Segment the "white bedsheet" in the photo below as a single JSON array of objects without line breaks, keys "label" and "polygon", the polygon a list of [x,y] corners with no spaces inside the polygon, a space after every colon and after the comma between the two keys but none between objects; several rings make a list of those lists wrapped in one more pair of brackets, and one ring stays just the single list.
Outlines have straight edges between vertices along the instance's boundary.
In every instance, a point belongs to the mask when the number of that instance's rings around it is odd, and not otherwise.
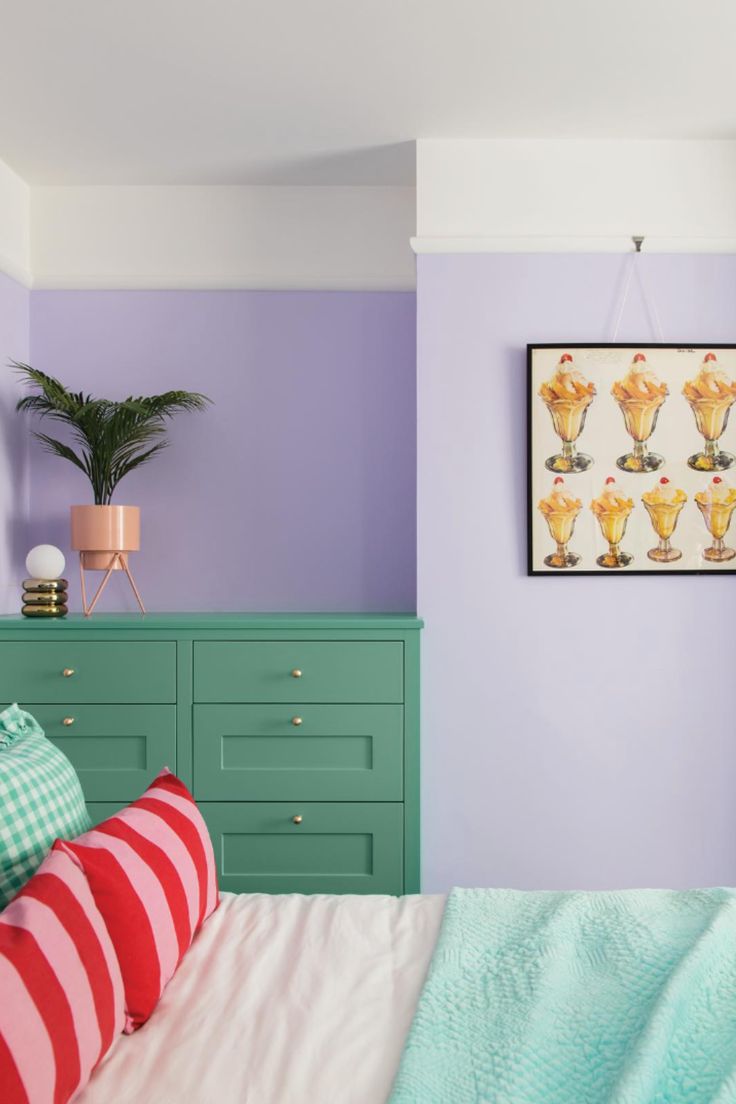
[{"label": "white bedsheet", "polygon": [[382,1104],[388,1096],[437,936],[445,902],[444,896],[284,896],[223,894],[219,909],[205,925],[146,1025],[133,1035],[120,1038],[74,1104]]}]

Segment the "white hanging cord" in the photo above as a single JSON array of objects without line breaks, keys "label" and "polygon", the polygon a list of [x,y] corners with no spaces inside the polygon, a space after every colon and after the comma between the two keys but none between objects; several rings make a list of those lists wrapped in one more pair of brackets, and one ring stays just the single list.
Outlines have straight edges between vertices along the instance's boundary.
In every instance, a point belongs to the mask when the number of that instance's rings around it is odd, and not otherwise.
[{"label": "white hanging cord", "polygon": [[645,286],[640,261],[637,265],[637,272],[638,280],[643,300],[657,339],[658,343],[664,343],[664,337],[660,319],[654,296],[648,294]]},{"label": "white hanging cord", "polygon": [[623,290],[612,331],[611,340],[612,344],[616,342],[624,310],[628,297],[632,278],[634,271],[635,259],[638,253],[638,249],[636,253],[631,255],[628,260],[627,269],[627,274]]},{"label": "white hanging cord", "polygon": [[643,301],[651,324],[658,342],[664,343],[664,336],[658,311],[653,298],[648,295],[643,279],[640,264],[638,260],[644,240],[642,236],[633,236],[632,240],[636,249],[630,256],[626,278],[619,305],[616,314],[612,332],[612,343],[616,342],[624,311],[629,295],[633,276],[636,271],[637,280]]}]

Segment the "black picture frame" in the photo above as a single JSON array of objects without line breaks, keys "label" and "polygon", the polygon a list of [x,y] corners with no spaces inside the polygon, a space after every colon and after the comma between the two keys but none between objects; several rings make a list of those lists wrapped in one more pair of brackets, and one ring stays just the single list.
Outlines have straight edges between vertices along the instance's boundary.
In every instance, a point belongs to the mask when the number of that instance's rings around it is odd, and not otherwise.
[{"label": "black picture frame", "polygon": [[[728,562],[733,566],[708,567],[705,563],[696,569],[671,566],[642,569],[633,564],[616,570],[575,566],[572,570],[563,570],[550,567],[540,568],[536,563],[533,518],[537,506],[534,493],[534,473],[540,459],[535,455],[534,431],[535,417],[535,402],[544,405],[536,393],[533,362],[535,352],[557,350],[561,353],[585,350],[609,350],[637,352],[651,350],[669,350],[674,353],[727,350],[736,350],[736,343],[716,342],[710,343],[694,342],[567,342],[535,342],[527,344],[526,399],[527,439],[527,575],[541,577],[554,576],[572,578],[581,576],[614,577],[636,576],[657,577],[677,575],[718,576],[736,574],[736,558]],[[736,481],[736,465],[729,469]],[[736,546],[736,536],[730,542]],[[643,475],[637,474],[634,478],[641,479]],[[736,519],[733,524],[736,531]]]}]

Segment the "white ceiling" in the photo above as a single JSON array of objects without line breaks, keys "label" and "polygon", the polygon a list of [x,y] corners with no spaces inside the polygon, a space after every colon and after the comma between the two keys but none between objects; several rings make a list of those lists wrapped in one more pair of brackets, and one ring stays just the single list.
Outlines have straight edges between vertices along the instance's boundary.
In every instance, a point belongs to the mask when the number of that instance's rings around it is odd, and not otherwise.
[{"label": "white ceiling", "polygon": [[736,3],[727,0],[284,0],[0,0],[0,156],[30,183],[161,183],[396,184],[414,182],[414,138],[569,137],[727,138],[736,136]]}]

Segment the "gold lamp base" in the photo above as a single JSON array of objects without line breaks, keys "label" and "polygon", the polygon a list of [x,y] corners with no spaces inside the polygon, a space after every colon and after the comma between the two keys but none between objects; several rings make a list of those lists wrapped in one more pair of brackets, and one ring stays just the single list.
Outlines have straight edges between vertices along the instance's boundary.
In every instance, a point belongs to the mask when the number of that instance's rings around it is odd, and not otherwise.
[{"label": "gold lamp base", "polygon": [[21,613],[25,616],[31,618],[62,618],[68,613],[67,596],[68,581],[64,579],[56,579],[52,580],[34,578],[23,580],[23,603]]}]

